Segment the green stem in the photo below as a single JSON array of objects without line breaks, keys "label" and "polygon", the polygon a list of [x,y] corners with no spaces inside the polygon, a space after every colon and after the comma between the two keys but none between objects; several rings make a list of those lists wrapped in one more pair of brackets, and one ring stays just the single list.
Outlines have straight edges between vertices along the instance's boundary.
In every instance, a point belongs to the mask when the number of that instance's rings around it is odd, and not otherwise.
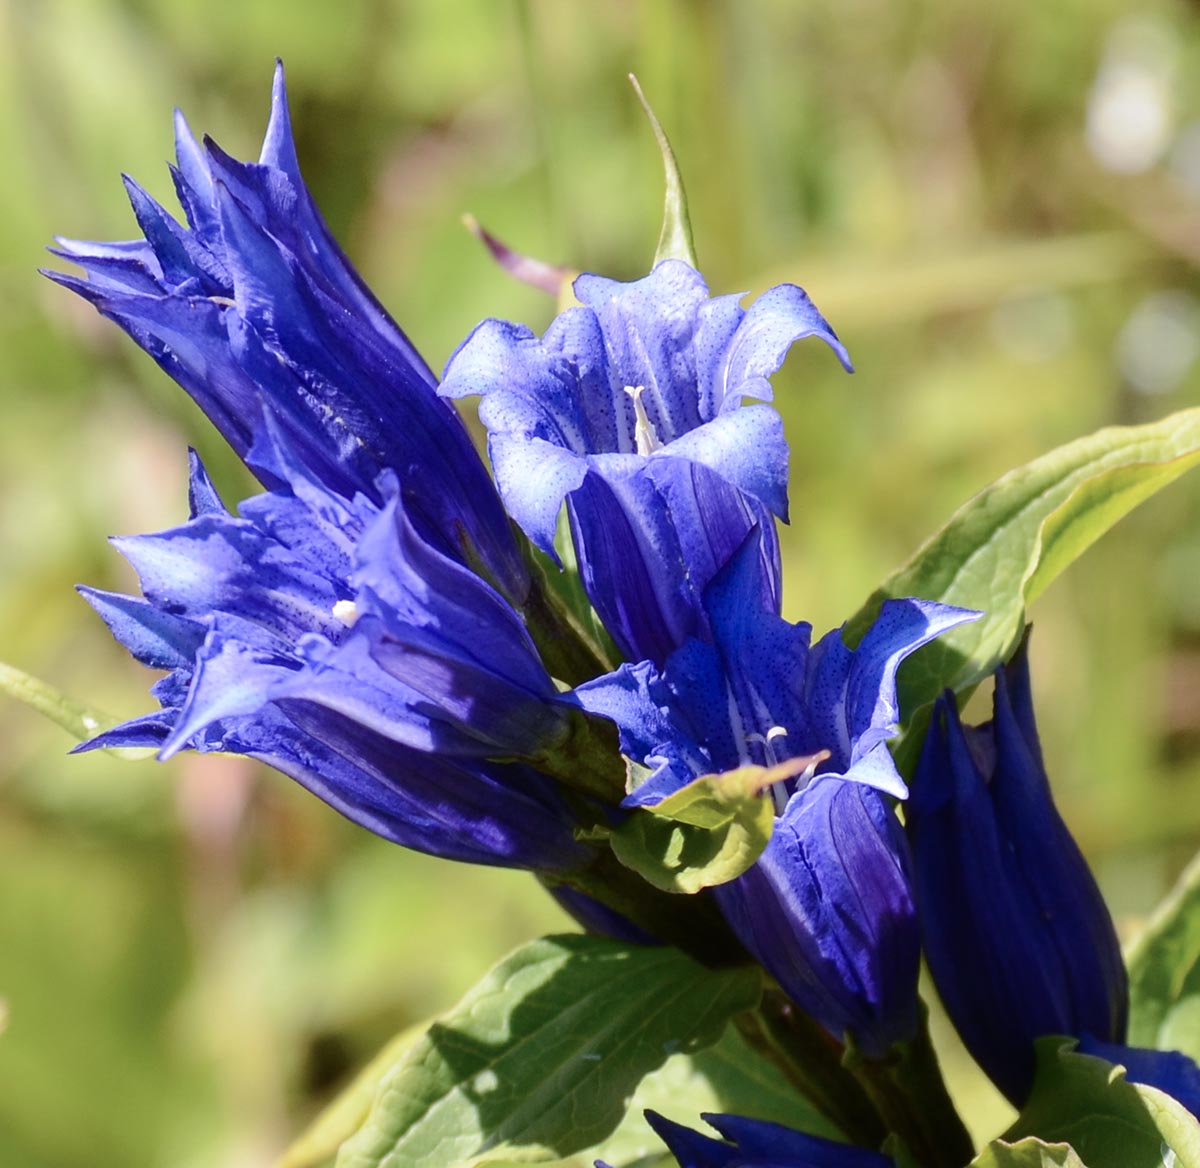
[{"label": "green stem", "polygon": [[527,556],[531,580],[530,592],[522,607],[522,615],[527,628],[551,676],[572,687],[611,671],[619,664],[576,615],[546,574],[555,569],[546,567],[531,550]]},{"label": "green stem", "polygon": [[914,1040],[899,1045],[883,1059],[869,1059],[849,1049],[843,1062],[861,1084],[889,1130],[898,1135],[919,1163],[929,1168],[964,1168],[974,1156],[973,1143],[948,1094],[928,1031],[927,1014],[923,1005],[920,1027]]},{"label": "green stem", "polygon": [[610,851],[604,850],[585,868],[554,875],[543,874],[539,877],[546,886],[567,885],[603,903],[658,941],[678,948],[706,966],[717,968],[745,963],[750,959],[730,930],[709,891],[685,896],[657,890],[617,861]]},{"label": "green stem", "polygon": [[870,1148],[880,1148],[888,1133],[865,1090],[842,1064],[842,1046],[777,990],[767,990],[758,1010],[740,1015],[735,1020],[742,1034],[753,1047],[776,1064],[796,1089],[825,1115],[851,1143]]}]

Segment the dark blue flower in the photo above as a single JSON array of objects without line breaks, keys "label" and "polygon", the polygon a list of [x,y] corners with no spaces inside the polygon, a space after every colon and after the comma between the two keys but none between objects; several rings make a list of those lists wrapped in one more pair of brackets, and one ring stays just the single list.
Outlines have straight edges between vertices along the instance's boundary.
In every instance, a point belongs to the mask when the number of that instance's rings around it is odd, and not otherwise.
[{"label": "dark blue flower", "polygon": [[773,287],[745,310],[738,294],[710,299],[702,277],[682,261],[662,261],[649,276],[628,285],[585,274],[574,283],[581,305],[560,315],[540,340],[526,327],[492,319],[478,326],[449,361],[440,391],[447,396],[483,395],[479,414],[489,431],[489,451],[505,506],[537,546],[553,557],[557,515],[566,497],[583,582],[598,613],[627,658],[661,663],[704,625],[703,590],[756,524],[763,533],[759,542],[761,607],[779,611],[778,551],[770,515],[786,518],[788,453],[780,416],[769,406],[741,407],[746,398],[771,399],[770,381],[794,340],[815,334],[826,341],[850,369],[844,347],[804,292],[791,284]]},{"label": "dark blue flower", "polygon": [[1034,1041],[1042,1035],[1091,1035],[1104,1042],[1123,1042],[1127,1016],[1127,978],[1112,920],[1088,867],[1053,803],[1034,721],[1026,649],[1023,644],[1009,665],[995,673],[994,720],[976,728],[963,727],[952,694],[939,700],[916,772],[906,817],[914,858],[914,878],[925,952],[942,1000],[970,1052],[1009,1099],[1019,1105],[1029,1093],[1034,1070]]},{"label": "dark blue flower", "polygon": [[724,1138],[720,1141],[701,1134],[648,1110],[645,1117],[678,1161],[679,1168],[893,1168],[893,1160],[879,1153],[803,1133],[779,1124],[729,1115],[705,1114],[701,1117]]},{"label": "dark blue flower", "polygon": [[812,646],[810,625],[790,623],[763,608],[757,585],[758,535],[756,531],[705,592],[705,610],[713,641],[690,640],[669,657],[661,672],[648,662],[625,666],[574,691],[583,708],[616,722],[625,754],[651,768],[651,775],[625,801],[626,806],[651,806],[700,775],[799,758],[809,760],[804,773],[771,789],[778,811],[773,839],[755,865],[738,879],[715,890],[724,914],[741,940],[791,997],[839,1039],[849,1034],[867,1055],[877,1055],[915,1031],[918,940],[909,883],[907,849],[894,814],[880,791],[902,798],[907,793],[885,743],[899,728],[895,678],[901,660],[934,637],[977,614],[920,600],[889,600],[858,646],[849,650],[837,629]]},{"label": "dark blue flower", "polygon": [[177,166],[171,169],[188,226],[181,225],[129,178],[125,183],[144,239],[116,244],[61,239],[55,253],[84,267],[87,280],[52,272],[46,274],[82,295],[123,328],[192,396],[268,488],[281,484],[270,466],[252,456],[269,416],[297,456],[324,485],[349,500],[359,493],[378,502],[378,477],[386,469],[398,474],[410,520],[424,539],[460,561],[481,564],[508,599],[521,604],[529,584],[494,486],[455,410],[437,395],[435,378],[410,342],[366,287],[330,234],[301,177],[290,126],[282,66],[276,72],[270,121],[258,163],[237,162],[208,139],[199,145],[181,115],[176,116]]},{"label": "dark blue flower", "polygon": [[489,584],[420,536],[406,514],[402,494],[383,476],[379,503],[360,494],[349,500],[337,495],[298,462],[270,421],[263,431],[271,464],[286,486],[244,502],[236,518],[224,509],[198,461],[193,457],[191,520],[167,532],[115,541],[139,573],[144,600],[83,588],[84,594],[135,658],[168,673],[154,688],[163,709],[99,735],[87,746],[152,745],[165,757],[183,748],[248,754],[290,775],[355,821],[398,843],[454,858],[540,868],[572,866],[589,855],[571,836],[575,818],[557,782],[533,769],[567,741],[578,713],[562,702],[516,614]]}]

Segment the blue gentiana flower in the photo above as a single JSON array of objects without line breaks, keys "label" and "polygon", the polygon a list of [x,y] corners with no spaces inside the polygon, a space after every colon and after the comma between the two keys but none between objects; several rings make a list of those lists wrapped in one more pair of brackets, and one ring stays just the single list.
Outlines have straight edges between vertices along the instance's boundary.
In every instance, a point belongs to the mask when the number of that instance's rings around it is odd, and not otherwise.
[{"label": "blue gentiana flower", "polygon": [[730,1115],[704,1114],[700,1117],[723,1137],[718,1141],[648,1110],[645,1117],[674,1156],[680,1168],[894,1168],[892,1159],[876,1152],[800,1132],[776,1123]]},{"label": "blue gentiana flower", "polygon": [[758,528],[704,593],[705,614],[713,640],[690,639],[659,668],[649,662],[627,665],[574,691],[584,709],[615,721],[625,755],[651,768],[651,775],[624,800],[629,807],[651,806],[699,776],[750,764],[771,765],[793,758],[808,760],[802,774],[771,789],[778,813],[768,849],[745,874],[715,890],[726,919],[749,950],[777,980],[787,994],[839,1039],[849,1035],[866,1055],[876,1056],[916,1031],[919,946],[904,833],[882,793],[901,798],[907,793],[886,745],[899,728],[895,675],[903,659],[938,635],[978,614],[921,600],[889,600],[855,650],[847,648],[838,629],[811,645],[811,626],[788,622],[763,606],[758,575],[762,536]]},{"label": "blue gentiana flower", "polygon": [[[47,271],[48,277],[74,290],[122,327],[192,396],[238,453],[246,458],[262,432],[264,416],[272,419],[296,455],[328,488],[349,499],[359,492],[378,502],[377,483],[382,470],[398,474],[410,520],[425,539],[462,562],[480,563],[507,598],[520,605],[529,586],[525,569],[494,486],[453,406],[438,397],[435,378],[417,351],[365,285],[330,233],[301,177],[289,117],[282,65],[276,68],[270,120],[258,163],[235,161],[207,138],[198,144],[182,115],[176,113],[176,165],[171,169],[187,226],[178,222],[130,178],[125,183],[144,240],[108,243],[60,239],[54,253],[85,268],[87,279]],[[267,467],[254,467],[267,488],[279,485]]]},{"label": "blue gentiana flower", "polygon": [[1008,1098],[1019,1106],[1027,1096],[1033,1079],[1036,1038],[1046,1035],[1089,1036],[1102,1042],[1122,1043],[1127,1023],[1128,985],[1118,939],[1107,907],[1083,857],[1053,803],[1034,720],[1026,647],[1024,643],[1009,664],[995,673],[994,719],[978,727],[963,727],[951,693],[939,700],[914,778],[906,819],[914,858],[914,876],[924,947],[939,993],[968,1050]]},{"label": "blue gentiana flower", "polygon": [[83,594],[138,661],[169,672],[153,689],[163,709],[104,732],[82,747],[151,746],[167,757],[183,748],[247,754],[290,775],[350,818],[396,843],[456,859],[556,870],[582,863],[590,853],[572,838],[576,817],[560,785],[532,766],[569,738],[574,712],[561,701],[515,613],[490,585],[420,536],[404,511],[402,494],[383,476],[381,502],[337,496],[293,457],[268,421],[269,453],[249,452],[288,485],[244,501],[237,517],[227,512],[194,455],[191,481],[192,519],[169,531],[115,541],[139,574],[144,600],[84,587]]},{"label": "blue gentiana flower", "polygon": [[86,746],[154,746],[164,758],[183,748],[247,753],[291,775],[350,817],[389,839],[439,855],[560,872],[594,855],[571,834],[581,815],[593,815],[587,796],[565,790],[582,766],[573,759],[581,714],[561,698],[516,610],[529,589],[524,561],[490,478],[453,406],[438,396],[434,376],[359,278],[329,233],[299,174],[281,68],[276,73],[270,122],[259,163],[239,163],[207,140],[201,146],[177,116],[175,186],[187,220],[182,226],[133,182],[126,183],[145,240],[113,244],[61,241],[57,253],[84,266],[88,279],[50,273],[123,327],[194,397],[267,489],[230,515],[194,460],[189,521],[167,532],[116,541],[139,574],[144,599],[84,589],[84,594],[139,661],[168,672],[154,688],[162,710],[104,732]]},{"label": "blue gentiana flower", "polygon": [[661,663],[705,625],[702,591],[757,525],[761,608],[779,610],[778,548],[770,516],[787,517],[788,452],[780,416],[766,404],[742,408],[746,398],[771,400],[769,376],[777,370],[794,340],[818,335],[850,370],[846,350],[806,294],[794,285],[776,285],[743,310],[739,294],[710,298],[706,284],[694,268],[668,259],[642,280],[624,284],[585,273],[573,285],[581,305],[561,313],[541,339],[524,326],[491,319],[478,326],[448,362],[440,392],[447,397],[481,396],[480,417],[489,431],[489,452],[505,506],[533,542],[553,558],[557,514],[566,498],[582,579],[593,605],[626,658]]}]

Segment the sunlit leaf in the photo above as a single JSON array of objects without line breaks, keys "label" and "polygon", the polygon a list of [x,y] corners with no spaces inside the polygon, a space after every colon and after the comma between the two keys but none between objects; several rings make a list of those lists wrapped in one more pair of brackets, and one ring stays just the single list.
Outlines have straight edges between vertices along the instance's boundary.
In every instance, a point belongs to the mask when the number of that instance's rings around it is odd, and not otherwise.
[{"label": "sunlit leaf", "polygon": [[886,598],[914,596],[981,610],[985,615],[978,621],[957,627],[913,655],[901,669],[899,688],[902,709],[908,719],[931,702],[943,688],[968,691],[1011,655],[1026,621],[1026,607],[1064,569],[1130,510],[1200,462],[1200,409],[1190,409],[1144,426],[1107,428],[1055,450],[1010,472],[972,498],[873,594],[847,626],[847,641],[857,643]]},{"label": "sunlit leaf", "polygon": [[456,1168],[496,1161],[530,1162],[559,1159],[600,1143],[617,1129],[638,1083],[672,1054],[698,1051],[717,1041],[730,1016],[754,1006],[761,991],[760,973],[752,967],[707,970],[674,949],[629,946],[601,938],[571,935],[543,938],[520,949],[493,970],[386,1073],[364,1126],[341,1149],[337,1168]]},{"label": "sunlit leaf", "polygon": [[1068,1143],[1088,1168],[1200,1168],[1200,1124],[1184,1106],[1160,1090],[1127,1081],[1123,1071],[1098,1058],[1073,1052],[1073,1043],[1049,1037],[1038,1043],[1038,1064],[1032,1094],[1005,1140],[1014,1141],[1033,1136],[1048,1143]]},{"label": "sunlit leaf", "polygon": [[1200,858],[1194,860],[1130,951],[1128,962],[1131,1002],[1129,1042],[1134,1045],[1182,1052],[1200,1060]]}]

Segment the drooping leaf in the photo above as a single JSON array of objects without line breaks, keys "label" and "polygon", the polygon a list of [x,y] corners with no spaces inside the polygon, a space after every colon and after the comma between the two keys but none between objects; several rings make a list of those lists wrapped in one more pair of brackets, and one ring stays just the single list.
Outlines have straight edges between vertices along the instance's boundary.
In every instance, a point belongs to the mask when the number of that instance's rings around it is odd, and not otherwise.
[{"label": "drooping leaf", "polygon": [[717,971],[704,968],[674,949],[629,946],[597,937],[566,935],[533,941],[504,960],[385,1075],[364,1125],[340,1150],[337,1168],[460,1168],[499,1161],[526,1162],[554,1160],[600,1143],[615,1131],[639,1082],[675,1052],[696,1052],[716,1042],[730,1016],[754,1006],[761,991],[760,973],[750,966]]},{"label": "drooping leaf", "polygon": [[663,222],[654,260],[655,265],[665,259],[680,259],[696,269],[697,264],[685,190],[674,152],[664,131],[644,94],[636,77],[630,73],[630,81],[650,123],[662,156],[665,178],[665,194]]},{"label": "drooping leaf", "polygon": [[1032,1094],[1013,1127],[1003,1138],[1011,1142],[1033,1136],[1046,1142],[1069,1144],[1088,1168],[1200,1168],[1200,1124],[1181,1104],[1160,1090],[1127,1081],[1123,1071],[1100,1059],[1073,1051],[1074,1042],[1049,1037],[1038,1042],[1038,1063]]},{"label": "drooping leaf", "polygon": [[662,890],[688,894],[734,879],[747,870],[760,856],[770,840],[774,822],[774,803],[762,794],[774,783],[783,781],[804,770],[810,759],[797,757],[771,768],[750,765],[727,772],[699,777],[652,807],[638,808],[611,835],[612,849],[620,861]]},{"label": "drooping leaf", "polygon": [[1173,891],[1160,907],[1145,930],[1131,948],[1127,961],[1130,981],[1130,1010],[1129,1041],[1132,1045],[1179,1051],[1200,1060],[1200,857],[1196,858],[1183,874]]},{"label": "drooping leaf", "polygon": [[1148,425],[1108,428],[1059,448],[1007,474],[972,498],[872,595],[847,626],[846,642],[856,644],[887,598],[913,596],[982,610],[982,619],[955,628],[915,653],[901,669],[899,681],[901,708],[910,720],[946,687],[965,692],[989,675],[1014,650],[1026,621],[1026,607],[1065,568],[1130,510],[1200,462],[1200,409],[1190,409]]},{"label": "drooping leaf", "polygon": [[[115,725],[117,720],[66,696],[48,684],[7,664],[0,663],[0,692],[18,700],[31,707],[62,728],[81,742],[93,737],[102,730]],[[115,756],[132,760],[153,757],[154,751],[148,748],[113,748],[108,752]]]},{"label": "drooping leaf", "polygon": [[1026,1138],[1013,1144],[999,1139],[988,1145],[972,1163],[970,1168],[1088,1168],[1073,1148],[1063,1143],[1048,1144],[1037,1138]]}]

